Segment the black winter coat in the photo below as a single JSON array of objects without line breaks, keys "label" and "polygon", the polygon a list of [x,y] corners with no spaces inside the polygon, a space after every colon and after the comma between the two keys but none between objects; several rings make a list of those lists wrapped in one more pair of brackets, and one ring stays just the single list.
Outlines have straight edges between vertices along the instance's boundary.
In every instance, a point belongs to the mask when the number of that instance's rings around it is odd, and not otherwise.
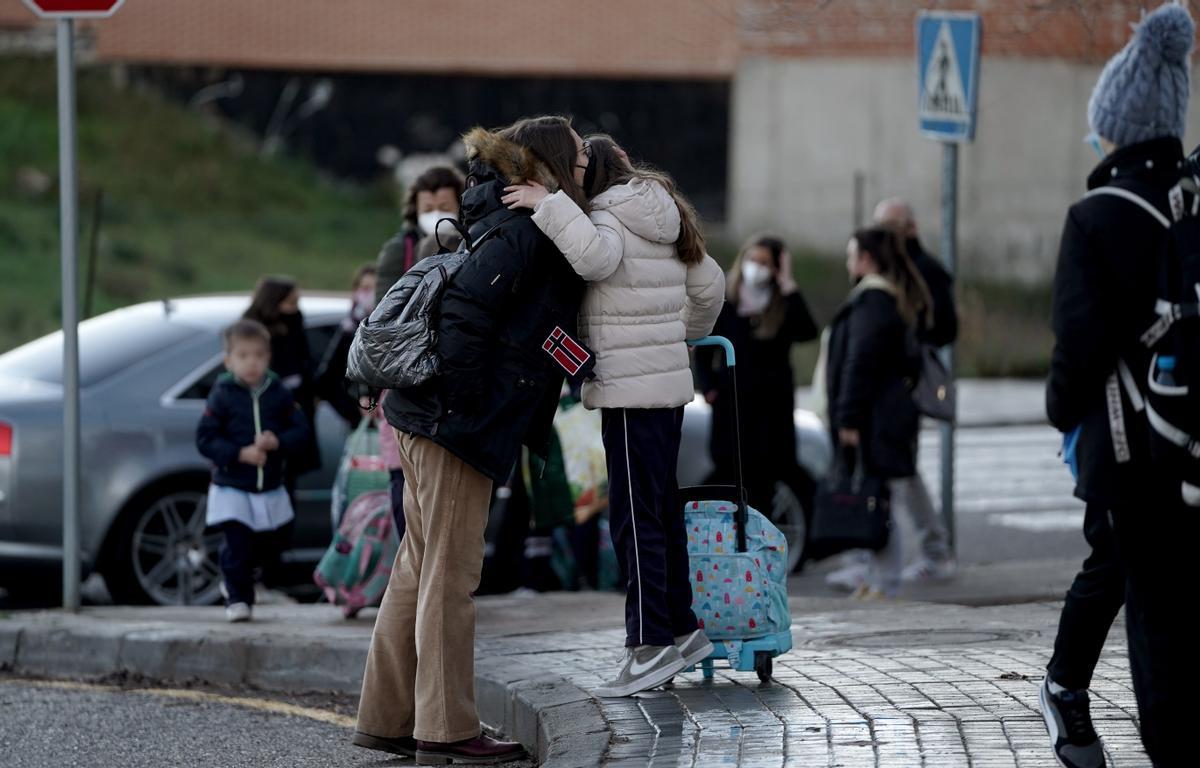
[{"label": "black winter coat", "polygon": [[278,327],[271,327],[271,369],[291,393],[308,423],[309,437],[307,444],[297,451],[289,465],[288,471],[293,476],[319,468],[321,461],[315,430],[315,413],[317,389],[315,379],[315,364],[309,347],[303,315],[299,312],[289,315],[281,315]]},{"label": "black winter coat", "polygon": [[462,197],[464,221],[474,241],[499,222],[499,231],[483,243],[456,275],[442,296],[437,349],[445,372],[436,380],[418,388],[391,391],[383,404],[389,423],[401,431],[427,437],[497,482],[505,481],[516,463],[522,442],[545,457],[564,374],[541,346],[557,325],[574,334],[585,285],[554,246],[533,222],[529,211],[509,211],[499,200],[511,178],[546,178],[512,166],[513,157],[533,162],[525,152],[493,136],[492,150],[502,143],[506,151],[484,151],[471,162],[469,187]]},{"label": "black winter coat", "polygon": [[[783,322],[777,332],[769,338],[757,338],[755,334],[758,318],[739,316],[736,302],[726,301],[712,333],[731,339],[737,354],[737,376],[744,471],[754,507],[764,504],[776,481],[791,479],[796,467],[797,450],[794,425],[795,385],[791,359],[792,345],[816,339],[819,332],[804,300],[798,292],[784,298],[786,308]],[[716,391],[718,395],[713,405],[710,449],[716,468],[713,481],[727,483],[733,480],[734,444],[732,392],[723,357],[714,347],[701,347],[696,350],[697,376],[702,392]]]},{"label": "black winter coat", "polygon": [[[1105,194],[1082,199],[1070,208],[1064,227],[1054,285],[1053,322],[1055,341],[1047,390],[1047,413],[1052,424],[1062,432],[1082,427],[1076,450],[1080,468],[1075,494],[1084,501],[1108,507],[1138,505],[1175,491],[1170,482],[1159,477],[1148,457],[1148,432],[1144,417],[1134,414],[1127,396],[1123,396],[1125,426],[1133,459],[1129,463],[1117,464],[1108,414],[1106,384],[1122,356],[1135,374],[1148,370],[1150,356],[1137,339],[1156,319],[1154,307],[1158,292],[1159,254],[1165,253],[1167,231],[1155,218],[1132,202]],[[1178,181],[1183,154],[1179,139],[1165,138],[1121,148],[1107,158],[1089,175],[1088,190],[1109,185],[1135,192],[1170,216],[1167,192]]]},{"label": "black winter coat", "polygon": [[952,343],[958,338],[958,319],[954,291],[953,278],[941,263],[933,256],[927,253],[917,238],[909,238],[906,244],[907,251],[928,287],[933,304],[932,325],[919,331],[920,341],[936,347],[942,347]]},{"label": "black winter coat", "polygon": [[[265,492],[279,487],[283,481],[284,466],[288,458],[303,452],[310,439],[309,425],[288,390],[274,373],[270,373],[257,390],[253,391],[235,379],[232,374],[226,373],[219,377],[208,397],[204,413],[197,427],[196,443],[200,453],[212,462],[212,482],[216,485],[230,487],[249,492]],[[270,452],[260,475],[258,467],[243,463],[238,458],[242,448],[254,444],[256,437],[266,431],[272,431],[279,440],[280,449]]]},{"label": "black winter coat", "polygon": [[832,435],[836,447],[840,428],[859,430],[863,454],[869,473],[886,478],[910,477],[916,473],[916,448],[919,426],[919,415],[911,395],[912,384],[919,378],[921,361],[917,352],[915,334],[899,313],[896,297],[884,289],[857,289],[837,314],[831,326],[827,363],[827,394]]}]

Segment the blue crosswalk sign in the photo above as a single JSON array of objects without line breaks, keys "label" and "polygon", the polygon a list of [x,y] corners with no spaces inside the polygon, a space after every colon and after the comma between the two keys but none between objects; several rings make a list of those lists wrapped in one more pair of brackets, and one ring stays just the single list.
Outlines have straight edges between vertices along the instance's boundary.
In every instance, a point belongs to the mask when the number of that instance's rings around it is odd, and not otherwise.
[{"label": "blue crosswalk sign", "polygon": [[918,112],[921,132],[928,137],[949,142],[968,142],[974,140],[978,97],[979,64],[981,21],[978,14],[951,12],[922,12],[917,19],[917,42],[919,91]]}]

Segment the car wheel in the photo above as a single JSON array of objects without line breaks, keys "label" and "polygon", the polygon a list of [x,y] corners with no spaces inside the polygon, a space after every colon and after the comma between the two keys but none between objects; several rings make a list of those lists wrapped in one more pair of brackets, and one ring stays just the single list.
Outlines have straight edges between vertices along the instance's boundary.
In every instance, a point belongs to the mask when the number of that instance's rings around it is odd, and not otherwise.
[{"label": "car wheel", "polygon": [[217,559],[222,534],[205,528],[206,493],[199,489],[175,490],[165,489],[139,502],[125,514],[113,556],[105,573],[110,591],[116,603],[172,605],[207,605],[216,603],[220,596],[221,574]]},{"label": "car wheel", "polygon": [[799,494],[785,482],[777,481],[771,507],[767,515],[768,519],[783,533],[788,546],[787,573],[792,573],[803,563],[806,553],[809,527],[808,512]]}]

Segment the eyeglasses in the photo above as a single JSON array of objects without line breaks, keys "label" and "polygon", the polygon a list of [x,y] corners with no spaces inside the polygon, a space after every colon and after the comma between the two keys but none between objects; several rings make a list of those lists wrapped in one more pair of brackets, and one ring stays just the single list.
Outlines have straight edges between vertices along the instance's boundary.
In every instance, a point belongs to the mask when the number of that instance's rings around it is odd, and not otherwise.
[{"label": "eyeglasses", "polygon": [[[577,158],[581,155],[589,160],[589,165],[593,156],[592,146],[589,141],[584,140],[580,149],[577,153]],[[576,162],[576,168],[586,169],[588,165],[581,165]]]}]

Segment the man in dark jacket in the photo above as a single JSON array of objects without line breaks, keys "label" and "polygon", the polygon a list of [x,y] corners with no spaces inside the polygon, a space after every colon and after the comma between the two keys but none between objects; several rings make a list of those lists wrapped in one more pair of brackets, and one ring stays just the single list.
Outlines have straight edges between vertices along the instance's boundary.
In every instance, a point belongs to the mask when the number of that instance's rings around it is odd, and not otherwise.
[{"label": "man in dark jacket", "polygon": [[[918,331],[921,342],[939,348],[954,343],[958,334],[958,321],[952,276],[938,260],[927,252],[921,244],[914,212],[908,202],[898,197],[882,201],[876,208],[874,218],[876,224],[891,228],[903,238],[906,250],[927,285],[933,303],[932,324]],[[945,518],[933,504],[923,479],[919,473],[906,481],[908,486],[909,509],[920,541],[922,556],[904,571],[904,581],[914,581],[951,578],[956,570],[950,547],[949,534]]]},{"label": "man in dark jacket", "polygon": [[1168,232],[1156,217],[1127,197],[1132,193],[1170,217],[1169,191],[1179,179],[1189,88],[1188,56],[1195,29],[1185,8],[1165,5],[1142,22],[1129,45],[1107,64],[1089,105],[1089,120],[1107,156],[1088,178],[1089,195],[1068,210],[1054,285],[1053,324],[1056,339],[1047,389],[1047,412],[1056,429],[1076,435],[1077,496],[1087,503],[1083,533],[1093,549],[1067,595],[1054,652],[1041,692],[1043,710],[1058,759],[1067,766],[1103,766],[1106,759],[1090,718],[1087,688],[1113,619],[1125,601],[1131,663],[1144,743],[1156,767],[1195,764],[1190,725],[1196,661],[1190,637],[1191,611],[1177,601],[1178,588],[1194,580],[1191,549],[1200,538],[1200,513],[1183,507],[1178,484],[1149,459],[1147,419],[1134,407],[1139,383],[1118,370],[1122,363],[1131,371],[1147,371],[1151,357],[1138,338],[1154,322],[1161,256],[1166,253]]},{"label": "man in dark jacket", "polygon": [[506,480],[523,444],[546,456],[564,374],[542,346],[557,327],[573,333],[585,285],[525,211],[510,211],[500,202],[505,185],[533,179],[554,189],[563,188],[586,206],[576,172],[589,163],[582,143],[563,119],[537,118],[497,133],[476,129],[464,137],[469,159],[468,186],[462,198],[463,221],[473,243],[491,231],[456,274],[440,298],[437,349],[443,367],[439,376],[421,387],[390,391],[383,405],[389,424],[396,429],[405,479],[406,535],[378,617],[365,672],[354,743],[368,748],[417,756],[419,760],[498,762],[522,756],[520,745],[500,743],[481,734],[474,698],[474,591],[478,588],[483,559],[483,538],[493,482]]}]

